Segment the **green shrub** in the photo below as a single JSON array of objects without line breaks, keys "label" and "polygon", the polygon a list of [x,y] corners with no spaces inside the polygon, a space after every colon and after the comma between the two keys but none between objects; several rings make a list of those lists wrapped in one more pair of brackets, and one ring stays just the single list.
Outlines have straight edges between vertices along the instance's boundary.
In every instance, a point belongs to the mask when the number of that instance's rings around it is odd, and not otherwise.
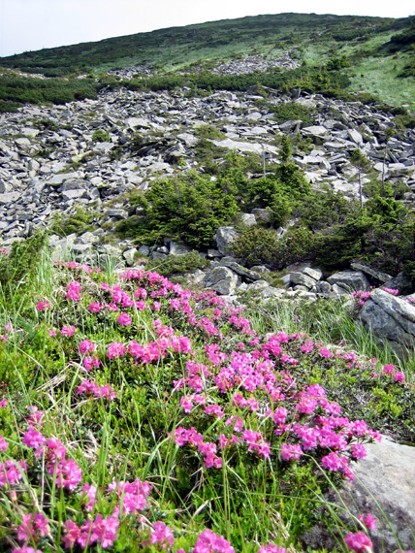
[{"label": "green shrub", "polygon": [[163,260],[156,259],[149,261],[146,265],[146,271],[155,271],[167,277],[171,277],[173,275],[180,275],[192,272],[198,269],[204,269],[209,265],[209,261],[204,257],[200,255],[196,250],[182,255],[175,255],[177,256],[170,255],[167,259]]},{"label": "green shrub", "polygon": [[109,133],[101,129],[96,129],[93,134],[91,139],[95,142],[111,142],[111,137]]},{"label": "green shrub", "polygon": [[[143,196],[136,199],[143,209],[143,215],[134,217],[134,228],[137,234],[134,238],[152,242],[164,237],[177,238],[197,248],[202,248],[211,245],[215,233],[218,227],[231,221],[237,212],[238,208],[234,191],[225,188],[226,184],[218,180],[213,180],[207,175],[202,176],[194,172],[182,177],[175,177],[154,182],[151,187]],[[117,232],[122,234],[129,225],[128,219],[117,226]]]},{"label": "green shrub", "polygon": [[15,294],[17,288],[23,289],[30,284],[32,278],[38,270],[41,260],[41,255],[47,244],[47,235],[37,231],[33,236],[25,240],[13,243],[9,256],[0,255],[0,289],[6,298],[11,294]]},{"label": "green shrub", "polygon": [[275,120],[279,123],[283,123],[289,120],[299,120],[303,121],[304,125],[307,126],[311,125],[314,121],[316,114],[316,109],[307,107],[299,103],[293,102],[288,102],[272,106],[271,110],[274,115]]},{"label": "green shrub", "polygon": [[73,214],[64,216],[61,212],[55,213],[51,228],[51,232],[63,237],[73,233],[82,234],[85,232],[94,230],[95,228],[94,222],[96,221],[99,214],[97,212],[88,210],[83,207],[78,207]]},{"label": "green shrub", "polygon": [[278,236],[276,231],[272,229],[265,229],[256,225],[247,228],[244,232],[242,232],[232,245],[233,250],[236,256],[241,258],[246,262],[248,266],[252,266],[262,264],[275,267],[278,254]]}]

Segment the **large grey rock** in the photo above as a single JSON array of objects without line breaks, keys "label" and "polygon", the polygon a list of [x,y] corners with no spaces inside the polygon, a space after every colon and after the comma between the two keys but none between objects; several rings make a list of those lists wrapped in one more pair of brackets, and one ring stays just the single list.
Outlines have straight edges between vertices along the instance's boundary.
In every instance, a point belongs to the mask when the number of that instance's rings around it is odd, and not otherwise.
[{"label": "large grey rock", "polygon": [[413,352],[415,345],[415,306],[401,298],[392,295],[380,289],[376,289],[372,293],[370,298],[364,305],[360,314],[360,318],[367,327],[372,330],[374,334],[382,340],[387,340],[394,349],[400,354],[404,355],[408,352]]},{"label": "large grey rock", "polygon": [[230,295],[234,293],[237,287],[238,283],[238,276],[233,271],[226,267],[214,267],[208,271],[205,277],[204,282],[205,287],[211,289],[215,291],[221,295]]},{"label": "large grey rock", "polygon": [[228,258],[224,258],[219,262],[220,266],[226,267],[230,269],[235,273],[240,276],[245,280],[251,282],[255,282],[261,278],[257,273],[246,268],[242,266],[238,263]]},{"label": "large grey rock", "polygon": [[232,250],[232,244],[236,239],[239,235],[234,227],[219,227],[215,234],[214,238],[216,242],[217,248],[222,255],[229,254]]},{"label": "large grey rock", "polygon": [[186,244],[178,242],[171,240],[169,243],[169,254],[178,256],[186,254],[190,252],[191,252],[192,248]]},{"label": "large grey rock", "polygon": [[323,272],[319,269],[314,269],[310,267],[305,267],[301,272],[310,277],[316,281],[318,281],[322,278],[323,274]]},{"label": "large grey rock", "polygon": [[350,264],[352,269],[360,271],[372,277],[377,281],[384,283],[392,279],[391,275],[384,273],[373,268],[363,263],[357,262],[353,262]]},{"label": "large grey rock", "polygon": [[313,125],[315,126],[311,126],[303,128],[301,132],[304,134],[309,136],[320,137],[324,136],[328,134],[328,130],[326,127],[319,125]]},{"label": "large grey rock", "polygon": [[378,528],[372,535],[376,551],[393,551],[399,547],[410,549],[415,549],[415,495],[414,491],[415,473],[415,448],[395,443],[384,437],[381,442],[366,445],[367,457],[356,464],[353,470],[356,478],[354,482],[347,485],[343,496],[352,513],[357,514],[371,512],[378,519]]},{"label": "large grey rock", "polygon": [[[353,529],[353,521],[361,514],[373,513],[378,527],[369,533],[376,552],[392,552],[398,550],[415,550],[415,495],[414,491],[415,471],[415,448],[395,443],[384,437],[381,442],[365,445],[367,457],[352,465],[355,480],[345,484],[341,490],[329,492],[327,498],[333,509],[337,504],[339,516]],[[337,550],[336,543],[333,533],[317,525],[303,537],[304,544],[315,549]],[[355,526],[356,530],[361,530],[361,526]],[[340,538],[345,536],[343,532]]]},{"label": "large grey rock", "polygon": [[256,218],[254,214],[252,213],[242,213],[241,216],[241,222],[247,226],[252,226],[256,225]]},{"label": "large grey rock", "polygon": [[303,286],[307,289],[309,290],[315,286],[317,281],[309,276],[301,272],[294,272],[290,274],[290,284],[293,285],[298,285]]},{"label": "large grey rock", "polygon": [[370,285],[368,280],[362,271],[356,271],[346,270],[334,274],[330,276],[327,280],[332,285],[336,284],[341,287],[350,292],[359,290],[363,290],[365,291],[369,289]]}]

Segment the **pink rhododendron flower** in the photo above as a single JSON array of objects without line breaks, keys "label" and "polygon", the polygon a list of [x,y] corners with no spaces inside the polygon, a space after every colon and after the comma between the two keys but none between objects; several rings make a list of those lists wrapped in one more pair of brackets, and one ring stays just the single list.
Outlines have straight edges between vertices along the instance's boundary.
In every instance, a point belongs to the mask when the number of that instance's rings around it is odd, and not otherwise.
[{"label": "pink rhododendron flower", "polygon": [[87,512],[91,512],[94,507],[96,503],[97,486],[96,488],[96,486],[85,483],[81,488],[83,492],[85,492],[86,496],[88,500],[85,505],[85,508]]},{"label": "pink rhododendron flower", "polygon": [[394,296],[400,295],[399,294],[399,289],[391,289],[393,288],[384,287],[383,290],[388,293]]},{"label": "pink rhododendron flower", "polygon": [[103,305],[97,302],[93,302],[89,304],[88,308],[89,312],[96,314],[101,312],[104,307]]},{"label": "pink rhododendron flower", "polygon": [[77,329],[75,326],[71,325],[66,325],[61,328],[61,335],[63,336],[70,337],[74,335],[76,333]]},{"label": "pink rhododendron flower", "polygon": [[359,532],[347,534],[345,538],[345,542],[348,548],[349,549],[358,553],[369,553],[373,549],[373,544],[369,537],[363,532],[359,530]]},{"label": "pink rhododendron flower", "polygon": [[95,357],[91,356],[85,356],[82,362],[84,367],[86,371],[90,372],[93,368],[97,368],[99,367],[101,363],[99,359]]},{"label": "pink rhododendron flower", "polygon": [[193,551],[193,553],[235,553],[234,549],[228,541],[224,538],[218,535],[212,531],[206,528],[198,537]]},{"label": "pink rhododendron flower", "polygon": [[265,545],[261,547],[258,551],[258,553],[286,553],[286,549],[283,547],[273,544],[268,544],[270,545]]},{"label": "pink rhododendron flower", "polygon": [[107,348],[107,357],[110,359],[118,358],[124,356],[127,350],[123,343],[119,342],[114,342],[110,344],[109,344]]},{"label": "pink rhododendron flower", "polygon": [[322,458],[321,463],[324,468],[329,470],[332,471],[336,471],[341,470],[343,466],[341,458],[339,457],[337,453],[333,452],[332,452]]},{"label": "pink rhododendron flower", "polygon": [[117,317],[117,323],[122,326],[130,326],[132,323],[132,319],[127,313],[123,312]]},{"label": "pink rhododendron flower", "polygon": [[157,545],[163,549],[170,550],[174,543],[174,537],[172,532],[170,528],[166,524],[161,521],[158,521],[152,524],[153,527],[151,531],[150,538],[150,543],[153,545]]},{"label": "pink rhododendron flower", "polygon": [[351,454],[353,459],[358,460],[363,458],[367,456],[367,453],[365,447],[361,444],[353,444],[351,447]]},{"label": "pink rhododendron flower", "polygon": [[6,451],[8,447],[8,443],[2,435],[0,435],[0,451]]},{"label": "pink rhododendron flower", "polygon": [[46,517],[41,513],[33,513],[27,514],[22,516],[22,522],[19,526],[17,532],[17,539],[22,542],[28,542],[34,538],[42,537],[46,537],[50,533],[50,529]]},{"label": "pink rhododendron flower", "polygon": [[396,371],[393,375],[393,380],[396,382],[402,383],[405,382],[405,375],[400,371]]},{"label": "pink rhododendron flower", "polygon": [[12,486],[18,483],[22,478],[24,473],[27,469],[27,461],[20,461],[16,462],[12,460],[7,460],[3,463],[0,463],[0,487],[4,487],[6,485]]},{"label": "pink rhododendron flower", "polygon": [[38,312],[42,312],[47,310],[50,309],[51,306],[48,300],[41,300],[43,301],[39,301],[36,305],[36,309]]},{"label": "pink rhododendron flower", "polygon": [[386,364],[388,365],[384,365],[382,372],[382,373],[387,375],[391,375],[393,374],[395,370],[395,366],[392,364]]},{"label": "pink rhododendron flower", "polygon": [[296,460],[300,458],[303,453],[303,451],[300,445],[298,444],[288,444],[284,443],[281,447],[281,457],[283,461],[289,461],[294,459]]},{"label": "pink rhododendron flower", "polygon": [[66,299],[69,301],[77,302],[80,300],[81,296],[81,285],[78,281],[73,281],[67,285],[66,290]]},{"label": "pink rhododendron flower", "polygon": [[375,517],[370,513],[366,513],[368,514],[362,514],[358,516],[358,519],[365,525],[368,530],[372,531],[376,530],[377,525]]},{"label": "pink rhododendron flower", "polygon": [[79,351],[81,355],[85,355],[86,353],[90,353],[95,351],[96,347],[96,345],[92,342],[90,340],[86,339],[86,340],[81,341],[79,345]]}]

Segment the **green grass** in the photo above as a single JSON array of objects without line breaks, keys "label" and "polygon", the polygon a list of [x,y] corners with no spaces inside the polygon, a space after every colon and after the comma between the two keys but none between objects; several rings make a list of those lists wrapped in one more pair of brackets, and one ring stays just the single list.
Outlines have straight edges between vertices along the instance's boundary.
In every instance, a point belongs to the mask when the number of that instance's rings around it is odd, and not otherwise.
[{"label": "green grass", "polygon": [[[415,391],[409,384],[399,384],[384,375],[374,379],[371,372],[380,371],[387,354],[376,364],[365,358],[376,350],[359,338],[360,329],[353,331],[349,313],[338,303],[305,307],[284,306],[252,307],[242,316],[210,293],[190,293],[154,273],[95,272],[79,264],[53,266],[39,242],[31,240],[21,254],[19,273],[8,268],[9,281],[1,283],[0,292],[0,433],[5,439],[0,450],[1,468],[22,460],[28,464],[5,485],[0,483],[0,549],[8,553],[22,541],[22,517],[35,513],[49,527],[46,533],[35,529],[27,544],[45,553],[64,552],[62,541],[69,520],[85,531],[101,517],[117,526],[115,534],[108,534],[108,551],[156,551],[160,546],[146,546],[158,523],[167,524],[175,541],[173,549],[191,550],[207,527],[230,542],[238,552],[257,553],[260,544],[277,544],[289,551],[305,550],[304,531],[316,524],[328,528],[339,544],[333,551],[346,551],[343,538],[348,531],[363,530],[353,516],[348,519],[325,498],[326,491],[336,492],[342,485],[342,477],[323,468],[326,448],[307,451],[299,462],[285,462],[281,457],[282,446],[290,441],[290,432],[276,437],[274,420],[264,411],[285,405],[289,420],[298,420],[298,402],[310,385],[322,385],[330,401],[336,401],[350,419],[365,418],[373,427],[415,444],[412,413],[415,406]],[[221,392],[215,379],[234,358],[234,369],[241,363],[247,370],[252,360],[249,354],[262,355],[267,351],[273,374],[286,398],[275,402],[260,388],[250,390],[242,383]],[[241,432],[224,422],[238,416],[246,429],[258,433],[270,446],[269,457],[248,450],[242,439],[236,444],[218,447],[218,436],[238,438]],[[300,349],[310,341],[307,336],[286,337],[282,330],[309,333],[316,339],[343,343],[340,357],[323,355],[320,343],[304,354]],[[172,437],[193,427],[222,466],[209,468],[206,453],[196,444],[179,446]],[[141,494],[123,489],[122,481],[133,483],[138,478],[152,485],[151,494],[133,508],[131,502]],[[66,449],[62,459],[55,459],[50,438],[58,439]],[[245,400],[259,401],[259,410],[238,406],[235,393]],[[299,362],[288,367],[274,348],[278,347]],[[301,415],[301,423],[315,428],[319,419],[312,414]],[[184,401],[193,401],[204,396],[205,404],[186,412]],[[16,253],[8,257],[2,253],[1,267],[16,264]],[[114,345],[127,345],[130,353],[109,354]],[[223,419],[204,412],[205,405],[223,411]],[[342,355],[350,349],[360,348],[356,362]],[[26,263],[24,258],[37,246],[34,265]],[[202,369],[198,385],[187,372]],[[100,362],[89,371],[85,355]],[[38,441],[36,446],[26,433],[30,426]],[[65,335],[65,326],[74,325],[74,335]],[[96,314],[89,306],[92,301],[101,306]],[[118,321],[120,314],[130,319],[126,325]],[[255,370],[262,371],[267,363],[259,363]],[[228,356],[228,360],[217,361],[218,354]],[[86,381],[95,386],[84,392]],[[289,371],[294,380],[285,380]],[[106,396],[112,390],[117,397]]]}]

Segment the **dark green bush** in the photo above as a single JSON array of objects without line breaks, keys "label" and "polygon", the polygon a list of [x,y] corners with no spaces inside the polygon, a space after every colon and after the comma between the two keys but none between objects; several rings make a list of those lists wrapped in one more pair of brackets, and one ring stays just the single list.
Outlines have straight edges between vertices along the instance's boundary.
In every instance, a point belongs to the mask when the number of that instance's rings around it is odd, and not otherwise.
[{"label": "dark green bush", "polygon": [[111,142],[111,138],[108,132],[105,131],[101,129],[96,129],[93,134],[92,136],[92,140],[96,142]]},{"label": "dark green bush", "polygon": [[[136,238],[148,242],[156,241],[164,237],[177,238],[197,248],[207,247],[212,244],[213,237],[218,227],[230,222],[238,211],[235,192],[229,189],[226,184],[220,180],[213,180],[207,175],[202,176],[194,172],[182,177],[165,179],[155,182],[152,186],[143,196],[136,199],[143,209],[143,215],[134,217],[134,229],[137,233]],[[123,234],[129,223],[128,219],[117,226],[118,233]]]},{"label": "dark green bush", "polygon": [[146,265],[146,271],[155,271],[167,277],[171,277],[173,275],[179,275],[195,271],[197,269],[204,269],[209,265],[209,261],[204,257],[200,255],[196,250],[185,254],[176,256],[170,255],[167,259],[163,260],[156,259],[149,261]]},{"label": "dark green bush", "polygon": [[31,279],[38,270],[41,260],[41,255],[47,244],[47,236],[45,233],[37,232],[31,237],[22,241],[14,242],[8,256],[0,256],[0,289],[7,298],[11,294],[16,294],[16,290],[19,288],[23,290],[26,285],[30,284]]}]

